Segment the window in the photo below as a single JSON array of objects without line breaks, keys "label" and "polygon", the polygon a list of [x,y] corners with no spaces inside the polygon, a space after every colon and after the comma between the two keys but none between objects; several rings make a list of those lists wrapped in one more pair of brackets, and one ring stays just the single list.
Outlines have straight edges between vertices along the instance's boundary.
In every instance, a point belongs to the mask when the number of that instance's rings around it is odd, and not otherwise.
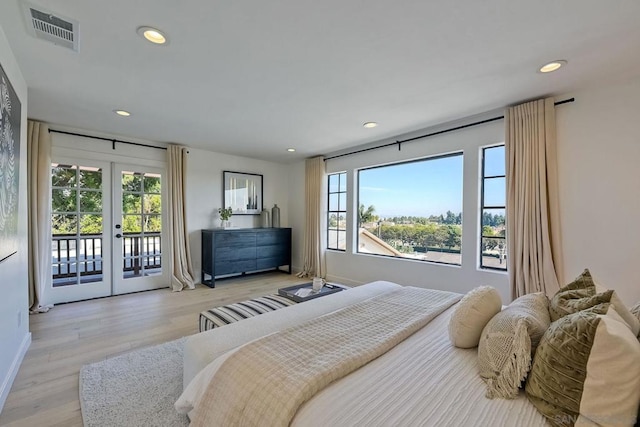
[{"label": "window", "polygon": [[482,149],[481,209],[480,268],[506,270],[506,229],[505,224],[506,188],[505,159],[505,145],[487,147]]},{"label": "window", "polygon": [[346,247],[346,216],[347,212],[346,208],[347,204],[346,197],[346,173],[342,172],[328,175],[328,185],[329,189],[328,194],[327,242],[328,249],[344,251]]},{"label": "window", "polygon": [[413,161],[358,170],[358,253],[363,253],[458,265],[461,265],[463,178],[463,153],[434,157]]}]

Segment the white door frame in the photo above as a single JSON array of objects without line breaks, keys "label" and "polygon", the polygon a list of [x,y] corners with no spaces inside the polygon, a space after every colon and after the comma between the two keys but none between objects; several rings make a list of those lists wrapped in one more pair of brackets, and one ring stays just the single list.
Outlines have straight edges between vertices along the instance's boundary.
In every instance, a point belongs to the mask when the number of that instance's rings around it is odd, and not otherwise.
[{"label": "white door frame", "polygon": [[[112,248],[112,267],[113,295],[163,288],[169,287],[169,274],[171,258],[169,254],[170,245],[168,244],[167,219],[167,176],[165,168],[121,163],[113,163],[112,173],[113,191],[112,215],[113,221],[110,235],[113,239]],[[130,277],[124,278],[124,262],[122,251],[123,238],[116,237],[123,234],[122,228],[116,228],[117,224],[122,224],[122,171],[129,171],[147,173],[147,172],[161,174],[161,214],[162,218],[161,239],[161,273],[148,276]]]},{"label": "white door frame", "polygon": [[[111,165],[109,162],[86,159],[82,159],[65,156],[53,155],[52,162],[62,164],[66,164],[91,167],[100,167],[102,170],[102,215],[103,219],[102,228],[101,251],[102,280],[94,282],[82,283],[78,283],[71,285],[53,287],[53,280],[50,285],[46,290],[47,293],[46,300],[54,304],[59,303],[77,301],[107,296],[111,295],[112,290],[111,269],[111,257],[112,251],[110,234],[111,226],[111,201],[112,197],[111,184]],[[52,270],[49,274],[53,274]]]}]

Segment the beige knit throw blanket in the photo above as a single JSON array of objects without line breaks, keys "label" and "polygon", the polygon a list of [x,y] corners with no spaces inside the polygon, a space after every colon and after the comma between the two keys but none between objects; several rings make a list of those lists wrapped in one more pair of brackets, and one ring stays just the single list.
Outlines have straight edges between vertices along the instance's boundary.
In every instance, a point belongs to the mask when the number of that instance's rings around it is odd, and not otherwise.
[{"label": "beige knit throw blanket", "polygon": [[386,352],[424,326],[439,314],[459,300],[461,295],[448,292],[409,287],[402,288],[367,300],[260,339],[242,347],[221,365],[209,385],[200,404],[191,412],[192,426],[288,426],[301,405],[332,382],[345,376]]}]

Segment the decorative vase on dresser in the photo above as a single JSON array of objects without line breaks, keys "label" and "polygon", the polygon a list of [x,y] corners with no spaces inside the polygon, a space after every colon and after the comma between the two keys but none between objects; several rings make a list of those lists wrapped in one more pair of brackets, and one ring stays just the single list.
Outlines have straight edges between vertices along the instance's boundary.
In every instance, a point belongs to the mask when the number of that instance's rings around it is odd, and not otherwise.
[{"label": "decorative vase on dresser", "polygon": [[238,228],[236,229],[220,229],[202,230],[202,272],[201,283],[210,287],[215,287],[215,276],[245,274],[251,272],[273,269],[279,270],[283,266],[288,266],[287,274],[291,274],[291,228]]},{"label": "decorative vase on dresser", "polygon": [[280,226],[280,208],[276,205],[278,204],[274,204],[274,206],[272,209],[272,227],[277,228],[281,227]]},{"label": "decorative vase on dresser", "polygon": [[265,228],[269,228],[271,227],[270,214],[268,210],[267,209],[263,209],[261,213],[261,227]]}]

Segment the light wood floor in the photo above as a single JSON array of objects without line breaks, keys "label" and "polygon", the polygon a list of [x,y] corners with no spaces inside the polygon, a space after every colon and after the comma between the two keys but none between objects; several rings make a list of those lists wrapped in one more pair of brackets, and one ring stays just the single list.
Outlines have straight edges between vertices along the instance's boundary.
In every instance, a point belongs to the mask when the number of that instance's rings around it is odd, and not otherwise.
[{"label": "light wood floor", "polygon": [[198,313],[205,309],[276,292],[278,288],[306,281],[293,276],[275,272],[217,281],[215,290],[199,285],[196,289],[175,293],[166,289],[60,305],[47,313],[29,316],[32,343],[17,376],[0,417],[0,426],[82,426],[82,422],[78,397],[78,379],[81,366],[121,354],[139,348],[161,343],[198,332]]}]

